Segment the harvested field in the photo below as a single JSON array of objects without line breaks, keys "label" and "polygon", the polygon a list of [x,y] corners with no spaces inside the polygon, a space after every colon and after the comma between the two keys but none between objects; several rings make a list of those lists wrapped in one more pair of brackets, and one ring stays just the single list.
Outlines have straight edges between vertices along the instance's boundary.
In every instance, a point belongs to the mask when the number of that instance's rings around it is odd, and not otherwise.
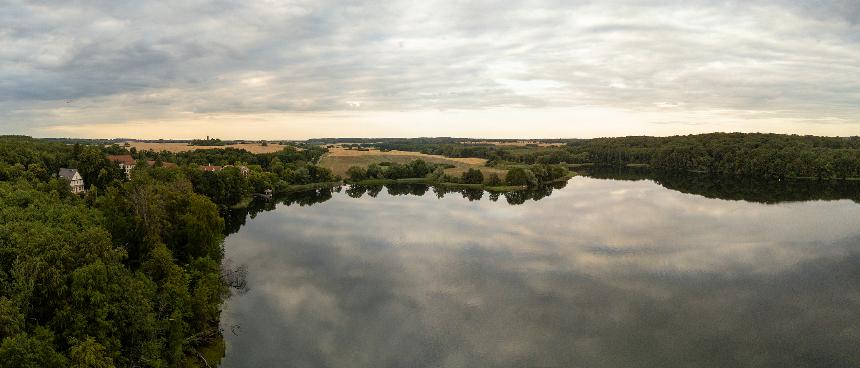
[{"label": "harvested field", "polygon": [[262,146],[258,143],[249,143],[218,146],[192,146],[185,143],[160,143],[140,142],[124,142],[119,145],[129,143],[129,148],[134,147],[138,150],[154,150],[159,152],[164,150],[176,153],[177,152],[191,151],[199,149],[221,149],[228,148],[243,149],[252,153],[266,153],[277,152],[288,146],[270,143],[266,146]]},{"label": "harvested field", "polygon": [[507,171],[484,166],[487,160],[479,158],[450,158],[442,156],[425,154],[416,152],[398,151],[392,151],[384,152],[376,150],[361,151],[357,150],[349,150],[337,147],[329,148],[329,153],[322,157],[319,164],[330,169],[337,175],[345,176],[346,171],[352,166],[366,166],[376,163],[388,162],[404,164],[417,159],[421,159],[430,163],[449,164],[456,167],[445,170],[448,175],[459,175],[471,168],[481,169],[485,176],[496,172],[502,179]]}]

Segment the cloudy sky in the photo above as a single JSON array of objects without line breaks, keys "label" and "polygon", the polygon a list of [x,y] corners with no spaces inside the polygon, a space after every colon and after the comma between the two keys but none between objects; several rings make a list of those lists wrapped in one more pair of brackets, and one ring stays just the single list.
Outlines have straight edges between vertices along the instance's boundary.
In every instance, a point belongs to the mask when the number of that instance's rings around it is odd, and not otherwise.
[{"label": "cloudy sky", "polygon": [[860,135],[860,0],[754,0],[454,1],[420,0],[366,1],[301,0],[43,1],[0,0],[0,132],[41,136],[187,138],[209,135],[227,138],[297,138],[341,136],[581,137],[628,135],[665,135],[717,131],[758,131],[831,135]]}]

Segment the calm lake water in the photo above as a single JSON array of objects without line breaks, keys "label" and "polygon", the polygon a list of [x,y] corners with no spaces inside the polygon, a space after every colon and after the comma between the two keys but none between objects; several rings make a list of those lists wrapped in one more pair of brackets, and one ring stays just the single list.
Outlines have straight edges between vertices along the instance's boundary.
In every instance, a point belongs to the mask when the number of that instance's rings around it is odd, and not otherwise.
[{"label": "calm lake water", "polygon": [[540,193],[492,197],[487,193],[439,193],[425,187],[365,188],[304,194],[264,210],[233,214],[232,234],[226,240],[226,257],[235,265],[246,265],[248,290],[227,300],[221,317],[227,348],[222,367],[833,367],[860,367],[860,204],[853,188],[821,188],[816,184],[775,184],[771,187],[711,181],[705,183],[682,179],[646,179],[632,174],[621,180],[576,177],[560,189],[547,189]]}]

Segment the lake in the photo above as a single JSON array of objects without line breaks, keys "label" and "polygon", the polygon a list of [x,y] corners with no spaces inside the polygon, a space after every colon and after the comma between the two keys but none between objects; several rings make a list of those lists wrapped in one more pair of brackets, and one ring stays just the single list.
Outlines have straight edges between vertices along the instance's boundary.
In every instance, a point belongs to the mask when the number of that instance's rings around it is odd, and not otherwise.
[{"label": "lake", "polygon": [[221,322],[227,347],[222,367],[860,367],[860,196],[855,184],[823,184],[812,182],[753,184],[711,179],[656,178],[643,174],[597,173],[540,191],[499,196],[477,191],[447,193],[424,186],[346,187],[339,191],[313,191],[233,214],[225,249],[229,264],[247,267],[247,289],[226,300]]}]

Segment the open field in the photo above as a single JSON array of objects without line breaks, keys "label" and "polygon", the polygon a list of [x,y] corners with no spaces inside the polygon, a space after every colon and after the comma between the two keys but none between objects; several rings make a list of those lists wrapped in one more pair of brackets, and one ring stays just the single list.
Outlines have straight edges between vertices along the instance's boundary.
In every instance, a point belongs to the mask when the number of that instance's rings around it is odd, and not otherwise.
[{"label": "open field", "polygon": [[121,146],[127,143],[129,148],[134,147],[138,150],[154,150],[158,152],[165,150],[176,153],[179,152],[191,151],[199,149],[221,149],[228,148],[243,149],[252,153],[268,153],[280,151],[288,146],[270,143],[266,146],[262,146],[258,143],[249,143],[218,146],[192,146],[185,143],[162,143],[140,142],[131,141],[120,143]]},{"label": "open field", "polygon": [[497,173],[502,179],[507,171],[484,166],[487,160],[479,158],[450,158],[442,156],[425,154],[416,152],[396,151],[390,151],[384,152],[376,150],[361,151],[357,150],[349,150],[338,147],[329,148],[329,152],[321,158],[319,165],[331,169],[335,175],[345,176],[347,170],[352,166],[366,166],[376,163],[388,162],[404,164],[417,159],[421,159],[430,163],[449,164],[456,167],[445,170],[448,175],[459,175],[471,168],[480,169],[486,176],[492,173]]}]

